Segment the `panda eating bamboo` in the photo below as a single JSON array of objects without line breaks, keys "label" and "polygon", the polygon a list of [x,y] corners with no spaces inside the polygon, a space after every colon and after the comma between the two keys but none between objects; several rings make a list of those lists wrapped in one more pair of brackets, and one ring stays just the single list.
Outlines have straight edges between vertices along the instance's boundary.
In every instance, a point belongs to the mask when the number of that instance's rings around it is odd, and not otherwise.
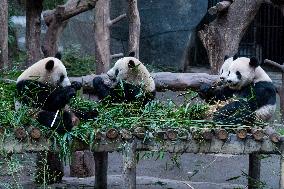
[{"label": "panda eating bamboo", "polygon": [[107,101],[112,103],[133,102],[137,102],[144,105],[146,104],[155,98],[156,90],[154,81],[152,77],[146,67],[139,60],[134,57],[135,55],[134,53],[130,53],[128,57],[124,57],[118,60],[111,69],[107,72],[106,76],[99,76],[95,77],[93,81],[94,93],[98,96],[100,100]]},{"label": "panda eating bamboo", "polygon": [[[220,75],[225,82],[225,86],[217,88],[219,89],[213,88],[209,85],[202,86],[201,91],[202,96],[207,100],[212,97],[216,100],[226,100],[232,98],[232,102],[227,104],[214,113],[213,118],[214,121],[224,124],[252,124],[256,121],[268,121],[272,117],[275,112],[276,106],[276,89],[267,73],[260,67],[257,59],[253,57],[251,58],[241,57],[239,58],[231,58],[226,63],[230,65],[222,66]],[[205,96],[207,92],[208,96]]]}]

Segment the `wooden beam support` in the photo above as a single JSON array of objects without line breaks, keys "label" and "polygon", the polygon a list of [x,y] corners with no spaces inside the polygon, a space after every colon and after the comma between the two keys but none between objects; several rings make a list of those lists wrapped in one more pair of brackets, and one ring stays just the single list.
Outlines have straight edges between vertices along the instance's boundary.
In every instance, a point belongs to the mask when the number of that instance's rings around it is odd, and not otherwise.
[{"label": "wooden beam support", "polygon": [[284,155],[283,155],[284,153],[283,146],[281,151],[280,158],[280,176],[279,185],[279,189],[284,189]]},{"label": "wooden beam support", "polygon": [[248,185],[248,189],[257,189],[259,188],[258,184],[260,183],[260,173],[261,159],[259,154],[250,154],[249,157],[249,162]]},{"label": "wooden beam support", "polygon": [[94,152],[95,166],[95,188],[100,189],[107,189],[107,179],[108,161],[108,152]]},{"label": "wooden beam support", "polygon": [[122,174],[123,180],[123,188],[126,189],[136,189],[136,149],[137,145],[135,140],[131,141],[133,142],[127,142],[124,144],[123,155],[123,170]]}]

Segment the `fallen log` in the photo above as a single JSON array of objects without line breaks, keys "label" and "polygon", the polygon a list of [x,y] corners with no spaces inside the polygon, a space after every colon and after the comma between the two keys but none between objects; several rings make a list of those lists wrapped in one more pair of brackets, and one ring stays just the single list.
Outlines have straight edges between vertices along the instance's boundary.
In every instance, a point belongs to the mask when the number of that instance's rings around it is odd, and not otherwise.
[{"label": "fallen log", "polygon": [[263,129],[259,128],[252,128],[251,131],[251,133],[254,138],[254,139],[258,141],[263,140],[264,136],[264,132]]},{"label": "fallen log", "polygon": [[221,140],[226,140],[227,139],[229,135],[227,131],[225,129],[221,128],[217,129],[216,128],[215,133],[217,138]]},{"label": "fallen log", "polygon": [[166,132],[167,138],[170,140],[176,140],[178,136],[177,133],[178,135],[177,131],[176,131],[172,129],[168,129]]},{"label": "fallen log", "polygon": [[15,130],[15,137],[19,140],[24,140],[27,136],[27,134],[24,128],[20,127],[16,129]]},{"label": "fallen log", "polygon": [[118,138],[119,134],[120,133],[116,130],[118,129],[112,128],[111,128],[107,130],[106,135],[108,139],[114,139]]},{"label": "fallen log", "polygon": [[135,131],[133,132],[136,137],[140,139],[144,139],[145,135],[145,128],[141,127],[137,127],[133,130]]},{"label": "fallen log", "polygon": [[212,134],[212,129],[208,128],[204,128],[203,130],[202,128],[202,132],[201,130],[203,138],[206,140],[212,140],[212,139],[214,136],[213,132]]},{"label": "fallen log", "polygon": [[280,141],[280,134],[276,132],[274,128],[268,126],[266,127],[265,128],[265,134],[269,137],[272,142],[277,143]]},{"label": "fallen log", "polygon": [[[154,79],[157,91],[163,91],[167,90],[178,91],[184,91],[189,89],[193,89],[194,90],[199,89],[200,85],[204,83],[212,84],[218,80],[218,76],[216,75],[211,75],[204,73],[180,73],[162,72],[158,72],[156,73],[152,73],[151,75]],[[85,92],[87,92],[91,94],[93,93],[93,79],[97,76],[95,75],[86,75],[88,76],[76,77],[70,77],[70,82],[75,81],[80,82],[83,84],[83,88]],[[101,77],[106,81],[108,77],[104,74],[103,74],[99,76]]]},{"label": "fallen log", "polygon": [[120,132],[122,139],[129,140],[133,138],[132,133],[129,131],[125,129],[122,129]]},{"label": "fallen log", "polygon": [[31,138],[35,140],[39,140],[41,136],[41,132],[39,128],[37,128],[33,127],[31,130],[30,134]]},{"label": "fallen log", "polygon": [[238,128],[237,127],[236,132],[237,137],[241,139],[245,139],[247,136],[247,129],[245,128]]}]

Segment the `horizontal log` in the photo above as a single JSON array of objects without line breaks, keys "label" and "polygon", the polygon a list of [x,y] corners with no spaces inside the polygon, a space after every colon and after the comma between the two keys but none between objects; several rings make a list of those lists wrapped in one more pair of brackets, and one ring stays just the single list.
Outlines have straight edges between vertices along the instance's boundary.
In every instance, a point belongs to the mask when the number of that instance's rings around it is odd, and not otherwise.
[{"label": "horizontal log", "polygon": [[177,138],[177,131],[170,129],[169,128],[166,132],[167,138],[170,140],[176,140]]},{"label": "horizontal log", "polygon": [[244,139],[247,137],[247,132],[246,128],[237,128],[236,133],[236,135],[239,137],[237,138]]},{"label": "horizontal log", "polygon": [[124,129],[123,128],[120,132],[122,139],[129,140],[133,138],[132,133],[128,130]]},{"label": "horizontal log", "polygon": [[[231,134],[228,136],[228,140],[220,140],[215,136],[210,140],[202,140],[202,142],[199,140],[195,140],[191,138],[190,140],[165,140],[162,142],[158,142],[154,140],[150,140],[144,141],[140,139],[132,139],[137,141],[137,150],[140,151],[146,150],[151,151],[159,151],[162,149],[169,152],[190,153],[214,153],[237,154],[262,153],[277,154],[281,151],[284,146],[282,140],[277,143],[272,142],[268,137],[264,137],[262,141],[256,141],[251,137],[247,137],[244,139],[239,139],[235,134]],[[42,137],[36,142],[32,142],[31,138],[27,137],[28,142],[22,142],[16,139],[12,136],[6,137],[0,139],[0,145],[2,150],[8,153],[14,153],[35,152],[47,150],[50,146],[48,145],[53,144]],[[123,139],[119,139],[115,142],[109,142],[109,140],[104,138],[99,141],[95,141],[92,151],[97,152],[108,152],[117,151],[121,150],[121,145],[125,142]]]},{"label": "horizontal log", "polygon": [[265,58],[264,63],[272,66],[278,68],[280,72],[284,72],[284,65],[282,65],[278,63],[268,59],[266,59]]},{"label": "horizontal log", "polygon": [[34,128],[36,127],[32,128],[30,134],[31,138],[35,140],[39,140],[41,136],[41,132],[39,128]]},{"label": "horizontal log", "polygon": [[[163,91],[167,90],[178,91],[184,91],[189,89],[193,89],[194,90],[199,89],[200,85],[204,83],[212,84],[218,80],[218,76],[216,75],[211,75],[204,73],[180,73],[162,72],[158,72],[156,73],[152,73],[151,75],[154,79],[157,91]],[[91,94],[93,90],[93,84],[92,82],[96,75],[86,75],[88,76],[76,77],[70,77],[70,82],[74,81],[81,82],[83,85],[83,89]],[[101,75],[101,77],[105,80],[107,79],[107,75]]]},{"label": "horizontal log", "polygon": [[221,129],[217,129],[215,130],[216,136],[217,138],[221,140],[226,140],[228,137],[229,133],[224,129],[220,128]]},{"label": "horizontal log", "polygon": [[252,128],[251,131],[251,133],[254,138],[254,139],[258,141],[263,140],[264,136],[264,132],[263,129],[259,128]]},{"label": "horizontal log", "polygon": [[15,137],[19,140],[24,140],[27,136],[26,130],[24,128],[20,127],[18,128],[16,128],[14,132],[15,132]]},{"label": "horizontal log", "polygon": [[113,128],[111,128],[107,130],[106,134],[107,138],[111,139],[115,139],[118,138],[119,134],[120,133],[116,130],[118,129]]},{"label": "horizontal log", "polygon": [[272,141],[275,143],[281,142],[280,141],[280,136],[281,138],[280,134],[275,131],[275,129],[269,126],[265,127],[265,133],[271,140]]},{"label": "horizontal log", "polygon": [[213,132],[212,134],[212,129],[208,128],[204,128],[203,130],[202,128],[202,135],[205,140],[212,140],[214,136]]}]

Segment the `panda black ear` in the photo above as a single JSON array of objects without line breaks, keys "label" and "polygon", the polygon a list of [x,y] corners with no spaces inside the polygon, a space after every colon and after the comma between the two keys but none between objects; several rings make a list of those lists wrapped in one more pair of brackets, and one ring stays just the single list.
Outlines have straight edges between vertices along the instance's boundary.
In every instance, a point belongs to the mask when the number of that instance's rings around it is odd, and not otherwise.
[{"label": "panda black ear", "polygon": [[133,60],[130,60],[128,63],[128,67],[131,68],[135,68],[135,64]]},{"label": "panda black ear", "polygon": [[236,55],[235,55],[233,56],[233,60],[235,60],[239,57]]},{"label": "panda black ear", "polygon": [[135,52],[133,51],[129,53],[129,57],[135,57]]},{"label": "panda black ear", "polygon": [[228,59],[229,57],[230,56],[226,55],[225,54],[224,61]]},{"label": "panda black ear", "polygon": [[251,58],[250,59],[249,65],[255,68],[259,66],[260,65],[258,60],[256,59],[258,58],[253,57]]},{"label": "panda black ear", "polygon": [[45,65],[46,70],[51,71],[53,69],[54,65],[54,61],[53,60],[49,60]]},{"label": "panda black ear", "polygon": [[59,52],[57,52],[54,57],[60,60],[61,60],[62,56],[63,55]]}]

